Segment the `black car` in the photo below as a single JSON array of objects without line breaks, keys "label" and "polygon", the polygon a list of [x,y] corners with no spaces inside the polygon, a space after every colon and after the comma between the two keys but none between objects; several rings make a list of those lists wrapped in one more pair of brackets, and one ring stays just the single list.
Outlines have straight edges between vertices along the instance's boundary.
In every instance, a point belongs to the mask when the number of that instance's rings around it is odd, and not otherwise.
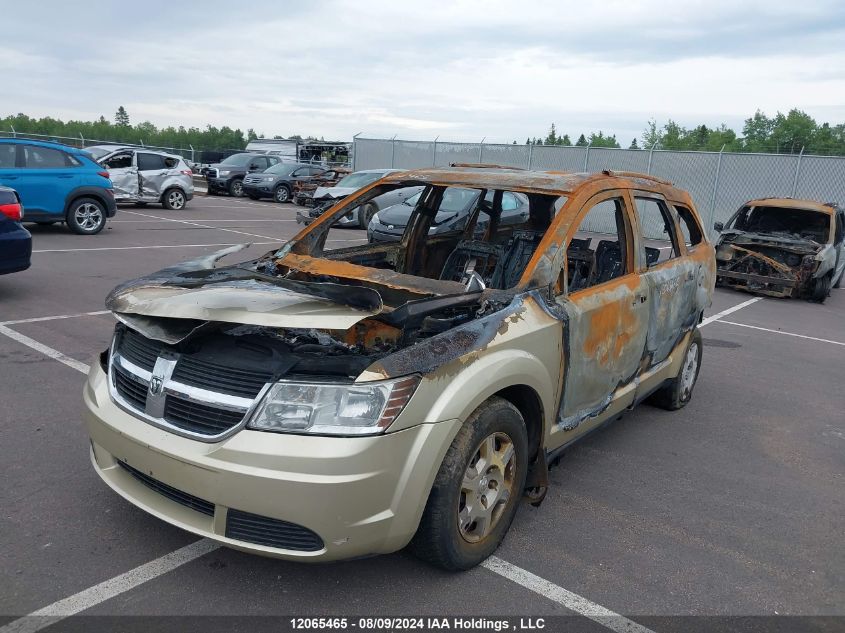
[{"label": "black car", "polygon": [[281,162],[278,157],[252,153],[238,153],[228,157],[221,162],[209,166],[205,173],[209,194],[227,193],[235,197],[240,197],[244,195],[243,188],[243,179],[249,173],[262,172],[268,168]]},{"label": "black car", "polygon": [[[429,235],[434,235],[463,230],[471,211],[476,207],[480,190],[450,187],[445,190],[439,209],[432,225],[429,229]],[[399,204],[394,205],[378,212],[373,217],[368,227],[368,241],[373,242],[389,242],[401,240],[411,214],[422,193],[420,192]],[[520,224],[526,222],[529,214],[528,199],[522,194],[511,192],[504,192],[502,198],[502,207],[501,224]],[[493,201],[493,192],[489,191],[482,202],[482,210],[476,228],[476,233],[483,233],[489,217],[484,211],[485,206],[489,208]]]},{"label": "black car", "polygon": [[253,199],[271,197],[277,202],[287,202],[291,200],[295,182],[309,180],[324,173],[325,168],[298,163],[279,163],[260,173],[252,173],[244,177],[243,184],[243,193]]},{"label": "black car", "polygon": [[24,213],[17,191],[0,185],[0,274],[5,274],[21,271],[30,267],[31,249],[31,234],[20,224]]}]

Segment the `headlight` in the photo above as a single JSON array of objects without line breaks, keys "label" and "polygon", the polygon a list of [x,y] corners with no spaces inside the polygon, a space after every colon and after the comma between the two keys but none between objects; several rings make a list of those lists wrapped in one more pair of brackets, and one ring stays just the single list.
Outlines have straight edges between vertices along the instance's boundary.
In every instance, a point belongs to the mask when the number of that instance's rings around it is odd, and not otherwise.
[{"label": "headlight", "polygon": [[278,382],[270,388],[247,425],[249,429],[286,433],[305,433],[319,435],[373,435],[383,433],[403,409],[419,384],[419,377],[412,376],[394,380],[357,384]]},{"label": "headlight", "polygon": [[372,216],[371,221],[377,224],[381,224],[378,211]]},{"label": "headlight", "polygon": [[265,181],[271,181],[275,180],[275,176],[264,176],[263,179]]},{"label": "headlight", "polygon": [[232,172],[229,170],[219,170],[218,172],[218,176],[227,176]]}]

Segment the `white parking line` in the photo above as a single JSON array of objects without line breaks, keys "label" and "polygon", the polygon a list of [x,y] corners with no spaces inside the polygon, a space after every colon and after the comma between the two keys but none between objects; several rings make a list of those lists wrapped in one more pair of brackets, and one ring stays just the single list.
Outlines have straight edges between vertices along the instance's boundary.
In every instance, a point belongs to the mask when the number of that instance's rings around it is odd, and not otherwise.
[{"label": "white parking line", "polygon": [[178,220],[171,218],[163,218],[133,211],[125,211],[123,212],[144,217],[190,225],[202,228],[209,228],[232,233],[268,240],[275,240],[280,241],[280,238],[234,230],[221,227],[216,227],[209,225],[205,225],[184,220]]},{"label": "white parking line", "polygon": [[110,314],[110,310],[104,310],[98,311],[65,315],[48,316],[14,320],[4,321],[0,322],[0,325],[11,325],[55,320],[81,317],[86,316],[93,316],[106,314]]},{"label": "white parking line", "polygon": [[90,369],[88,365],[70,357],[56,350],[18,332],[9,328],[4,325],[0,325],[0,334],[4,335],[14,340],[70,367],[86,375]]},{"label": "white parking line", "polygon": [[700,323],[699,328],[713,322],[721,319],[721,318],[744,308],[761,300],[761,297],[756,297],[726,309],[716,314],[706,318]]},{"label": "white parking line", "polygon": [[[212,244],[187,244],[165,245],[136,246],[116,247],[105,247],[72,249],[51,249],[33,250],[32,253],[82,252],[104,251],[121,250],[137,250],[150,249],[173,248],[188,248],[211,247],[232,246],[236,243],[216,243]],[[285,239],[278,239],[273,241],[251,242],[252,245],[282,244],[288,240]]]},{"label": "white parking line", "polygon": [[625,617],[519,567],[501,559],[495,556],[491,556],[481,564],[485,568],[561,605],[570,610],[594,621],[618,633],[654,633],[653,631]]},{"label": "white parking line", "polygon": [[836,341],[804,335],[762,327],[745,324],[729,321],[719,320],[718,322],[746,328],[758,330],[773,333],[821,342],[841,346],[845,346],[845,342]]},{"label": "white parking line", "polygon": [[74,615],[141,585],[217,549],[220,545],[207,539],[197,541],[64,599],[55,602],[28,615],[13,621],[0,628],[0,633],[34,633],[68,617]]}]

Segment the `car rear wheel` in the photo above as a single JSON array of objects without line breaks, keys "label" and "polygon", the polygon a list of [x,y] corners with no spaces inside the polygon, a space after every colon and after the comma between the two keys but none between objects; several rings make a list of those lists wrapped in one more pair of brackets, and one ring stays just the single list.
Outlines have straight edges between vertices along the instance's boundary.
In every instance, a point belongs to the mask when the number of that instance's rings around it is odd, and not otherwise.
[{"label": "car rear wheel", "polygon": [[236,179],[231,181],[228,187],[229,194],[234,197],[243,197],[244,193],[242,179]]},{"label": "car rear wheel", "polygon": [[74,233],[85,235],[92,235],[98,233],[104,228],[106,221],[106,211],[103,205],[97,199],[85,197],[76,200],[72,203],[67,213],[66,220],[68,225]]},{"label": "car rear wheel", "polygon": [[181,189],[175,188],[167,189],[162,197],[162,204],[166,209],[173,210],[180,210],[184,208],[187,202],[185,194]]},{"label": "car rear wheel", "polygon": [[683,357],[681,369],[677,377],[650,396],[649,402],[654,405],[669,410],[677,410],[684,407],[690,400],[700,370],[703,346],[700,331],[695,329]]},{"label": "car rear wheel", "polygon": [[278,185],[274,190],[274,200],[278,203],[284,203],[290,201],[291,192],[289,188],[285,185]]},{"label": "car rear wheel", "polygon": [[367,229],[374,215],[378,212],[378,208],[376,204],[372,202],[370,202],[359,208],[358,218],[361,228]]},{"label": "car rear wheel", "polygon": [[510,402],[498,397],[491,397],[469,416],[449,448],[436,477],[418,529],[411,543],[411,550],[420,558],[447,570],[465,570],[479,564],[498,548],[513,521],[525,483],[527,471],[527,430],[521,414]]}]

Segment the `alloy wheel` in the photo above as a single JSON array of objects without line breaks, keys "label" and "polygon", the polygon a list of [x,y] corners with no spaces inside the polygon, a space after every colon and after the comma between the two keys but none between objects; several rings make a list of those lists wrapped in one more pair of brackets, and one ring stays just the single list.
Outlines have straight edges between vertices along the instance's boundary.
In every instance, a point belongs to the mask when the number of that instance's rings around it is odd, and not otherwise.
[{"label": "alloy wheel", "polygon": [[462,480],[457,512],[458,529],[462,537],[470,543],[476,543],[488,536],[501,518],[514,491],[514,486],[516,471],[516,457],[513,442],[506,433],[496,432],[485,438],[477,448],[466,469]]},{"label": "alloy wheel", "polygon": [[681,396],[682,400],[689,400],[698,372],[699,355],[698,342],[693,342],[688,349],[684,361],[681,378]]},{"label": "alloy wheel", "polygon": [[103,215],[101,209],[94,204],[86,202],[78,206],[74,212],[74,218],[78,226],[83,230],[87,232],[95,230],[103,221]]}]

